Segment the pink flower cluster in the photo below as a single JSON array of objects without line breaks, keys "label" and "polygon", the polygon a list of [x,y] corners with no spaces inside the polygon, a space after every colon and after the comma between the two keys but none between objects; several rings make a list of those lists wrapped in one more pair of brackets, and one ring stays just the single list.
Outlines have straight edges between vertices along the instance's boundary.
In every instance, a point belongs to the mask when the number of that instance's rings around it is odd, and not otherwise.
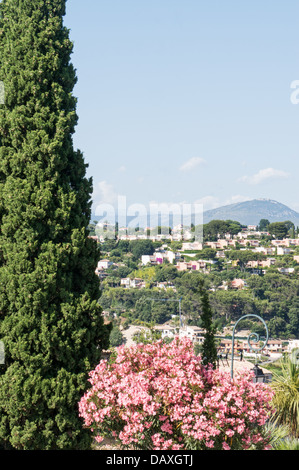
[{"label": "pink flower cluster", "polygon": [[233,381],[228,374],[202,366],[200,357],[195,356],[192,341],[176,339],[169,344],[165,344],[161,341],[146,345],[142,344],[118,348],[115,363],[109,363],[103,360],[90,374],[89,379],[91,386],[79,403],[79,415],[84,419],[84,425],[90,429],[99,443],[104,437],[114,437],[124,448],[133,447],[141,449],[168,450],[192,449],[197,450],[213,449],[217,450],[242,449],[254,448],[261,449],[268,449],[268,438],[262,430],[271,412],[271,402],[273,394],[267,385],[253,383],[251,373],[238,374]]}]

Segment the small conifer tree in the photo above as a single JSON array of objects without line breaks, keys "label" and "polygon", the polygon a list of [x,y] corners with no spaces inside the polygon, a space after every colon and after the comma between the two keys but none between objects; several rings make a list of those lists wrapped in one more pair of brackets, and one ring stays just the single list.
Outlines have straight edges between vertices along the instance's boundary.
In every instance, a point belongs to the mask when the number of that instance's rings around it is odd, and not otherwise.
[{"label": "small conifer tree", "polygon": [[202,361],[205,366],[210,364],[215,368],[217,364],[217,349],[215,339],[215,328],[213,324],[213,314],[209,299],[208,293],[204,286],[203,282],[200,282],[199,287],[199,292],[201,300],[201,307],[202,311],[201,316],[201,326],[205,331],[204,336],[204,340],[200,352],[202,357]]},{"label": "small conifer tree", "polygon": [[99,252],[97,245],[88,235],[91,210],[92,181],[86,177],[86,165],[82,153],[74,149],[72,136],[77,123],[76,100],[72,93],[76,80],[75,71],[70,61],[73,46],[63,22],[67,0],[2,0],[0,7],[0,80],[5,84],[5,103],[0,105],[0,338],[5,346],[5,364],[0,366],[0,448],[5,449],[86,449],[90,447],[90,438],[78,416],[78,403],[86,387],[88,372],[99,362],[102,349],[109,346],[109,328],[104,324],[99,303],[99,281],[95,273]]}]

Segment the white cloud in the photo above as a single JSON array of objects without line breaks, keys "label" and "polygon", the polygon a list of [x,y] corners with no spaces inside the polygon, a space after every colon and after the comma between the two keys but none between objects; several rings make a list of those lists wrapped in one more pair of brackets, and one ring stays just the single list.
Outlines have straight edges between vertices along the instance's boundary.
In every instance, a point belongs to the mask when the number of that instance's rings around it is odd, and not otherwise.
[{"label": "white cloud", "polygon": [[123,165],[119,167],[118,170],[118,171],[123,173],[124,172],[126,171],[126,167]]},{"label": "white cloud", "polygon": [[203,211],[205,211],[215,209],[224,206],[248,201],[250,198],[246,196],[238,195],[234,195],[229,198],[225,200],[212,196],[205,196],[195,202],[203,205]]},{"label": "white cloud", "polygon": [[117,201],[118,197],[118,195],[115,191],[113,185],[110,184],[105,181],[100,181],[102,182],[98,182],[94,190],[93,195],[93,200],[95,204],[113,204]]},{"label": "white cloud", "polygon": [[247,183],[252,185],[256,185],[261,183],[267,180],[277,178],[286,178],[290,175],[284,171],[275,169],[273,168],[267,168],[259,171],[259,172],[252,176],[243,176],[239,181]]},{"label": "white cloud", "polygon": [[180,167],[180,171],[190,171],[202,164],[205,163],[205,160],[199,157],[193,157],[187,161]]},{"label": "white cloud", "polygon": [[221,204],[219,201],[219,199],[213,196],[205,196],[196,201],[197,204],[202,204],[203,206],[203,211],[214,209],[220,206]]},{"label": "white cloud", "polygon": [[228,205],[235,204],[243,202],[246,202],[250,200],[251,199],[247,196],[237,195],[233,195],[235,196],[231,196],[228,200],[225,201],[223,205]]}]

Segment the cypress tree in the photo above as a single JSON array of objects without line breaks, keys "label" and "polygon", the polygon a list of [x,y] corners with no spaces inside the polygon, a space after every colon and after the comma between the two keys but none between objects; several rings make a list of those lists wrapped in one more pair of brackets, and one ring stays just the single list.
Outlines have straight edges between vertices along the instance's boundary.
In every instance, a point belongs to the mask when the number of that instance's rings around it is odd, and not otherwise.
[{"label": "cypress tree", "polygon": [[199,293],[201,301],[201,325],[205,330],[204,336],[204,340],[201,346],[202,361],[205,366],[211,364],[215,368],[217,364],[217,349],[215,341],[215,329],[212,318],[213,314],[209,299],[208,293],[204,286],[204,282],[199,282]]},{"label": "cypress tree", "polygon": [[76,82],[76,73],[71,61],[73,45],[63,21],[67,0],[2,0],[0,7],[0,80],[5,84],[5,104],[0,106],[0,338],[5,346],[5,364],[0,366],[0,448],[5,449],[40,450],[53,449],[86,449],[90,447],[90,438],[78,417],[78,403],[87,386],[87,374],[100,360],[102,348],[108,348],[110,328],[104,325],[99,304],[99,281],[95,272],[100,253],[97,244],[88,236],[91,208],[92,180],[87,177],[83,154],[73,148],[73,136],[77,122],[76,105],[73,89]]}]

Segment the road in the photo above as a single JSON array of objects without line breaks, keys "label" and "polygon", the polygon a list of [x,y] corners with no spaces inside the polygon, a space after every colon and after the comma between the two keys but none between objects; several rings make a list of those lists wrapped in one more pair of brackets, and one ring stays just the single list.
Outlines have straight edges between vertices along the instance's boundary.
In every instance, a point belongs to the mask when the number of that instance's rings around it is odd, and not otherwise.
[{"label": "road", "polygon": [[133,336],[144,329],[146,329],[143,327],[134,325],[130,325],[128,329],[124,330],[122,330],[122,334],[124,337],[126,342],[125,343],[126,346],[131,346],[133,343],[134,345]]}]

